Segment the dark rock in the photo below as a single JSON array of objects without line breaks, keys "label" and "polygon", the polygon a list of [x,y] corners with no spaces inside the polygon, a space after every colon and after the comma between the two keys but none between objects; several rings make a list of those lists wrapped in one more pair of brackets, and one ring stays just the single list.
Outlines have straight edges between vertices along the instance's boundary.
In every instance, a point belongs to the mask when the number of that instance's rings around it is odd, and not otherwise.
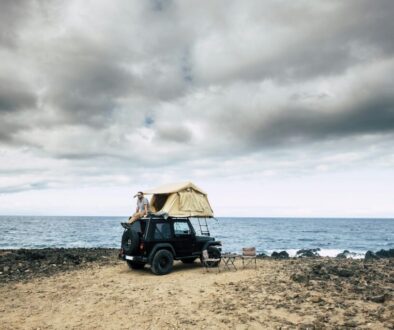
[{"label": "dark rock", "polygon": [[325,268],[323,267],[324,265],[320,263],[312,265],[311,269],[313,273],[319,275],[323,272],[325,272]]},{"label": "dark rock", "polygon": [[374,254],[377,254],[375,255],[381,258],[394,258],[394,249],[386,250],[382,249]]},{"label": "dark rock", "polygon": [[300,273],[296,273],[292,274],[290,278],[294,281],[300,283],[307,283],[309,281],[309,277],[307,275]]},{"label": "dark rock", "polygon": [[343,252],[338,254],[336,257],[337,258],[341,259],[345,259],[349,256],[350,252],[348,250],[344,250]]},{"label": "dark rock", "polygon": [[320,248],[316,248],[318,249],[302,249],[298,251],[297,250],[296,256],[301,258],[305,257],[314,258],[319,257],[318,252],[319,250],[320,252]]},{"label": "dark rock", "polygon": [[358,326],[358,323],[354,320],[346,320],[343,325],[346,327],[354,328]]},{"label": "dark rock", "polygon": [[371,251],[367,251],[364,258],[366,260],[372,260],[379,259],[379,258],[376,254]]},{"label": "dark rock", "polygon": [[343,277],[350,277],[354,275],[354,271],[353,271],[349,269],[339,268],[338,270],[337,268],[336,275]]},{"label": "dark rock", "polygon": [[372,301],[376,303],[384,303],[386,299],[386,297],[383,293],[383,295],[380,295],[368,297],[368,300]]},{"label": "dark rock", "polygon": [[271,255],[272,258],[277,259],[287,259],[289,258],[289,254],[285,251],[282,251],[278,253],[279,252],[274,251]]},{"label": "dark rock", "polygon": [[[0,283],[7,283],[11,281],[23,281],[33,277],[46,276],[50,276],[56,273],[84,267],[94,262],[100,264],[114,264],[118,262],[117,255],[118,249],[92,248],[72,248],[68,249],[60,248],[47,248],[43,249],[34,249],[2,250],[0,254],[0,268],[4,273],[0,274]],[[85,263],[80,262],[85,259]]]}]

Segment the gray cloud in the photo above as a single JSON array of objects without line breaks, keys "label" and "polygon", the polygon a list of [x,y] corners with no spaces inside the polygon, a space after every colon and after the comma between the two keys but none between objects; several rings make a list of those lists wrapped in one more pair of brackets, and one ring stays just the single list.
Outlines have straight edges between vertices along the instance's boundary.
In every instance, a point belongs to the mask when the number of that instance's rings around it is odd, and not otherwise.
[{"label": "gray cloud", "polygon": [[346,136],[351,136],[355,134],[377,134],[388,133],[394,131],[394,113],[393,108],[394,102],[394,98],[383,100],[372,100],[363,104],[360,104],[358,108],[338,114],[318,114],[313,111],[298,109],[292,112],[287,112],[279,117],[273,118],[262,125],[261,130],[256,134],[262,144],[269,144],[275,141],[280,141],[283,143],[290,143],[294,140],[298,143],[307,140],[317,142],[327,138],[338,138]]},{"label": "gray cloud", "polygon": [[[360,137],[373,135],[383,141],[394,131],[394,84],[392,80],[394,44],[391,34],[394,29],[394,2],[344,1],[281,4],[276,1],[226,2],[151,1],[119,1],[115,5],[103,3],[94,7],[78,2],[28,2],[17,7],[14,1],[2,2],[0,6],[0,58],[2,66],[0,85],[0,144],[16,148],[24,146],[31,152],[54,161],[59,167],[64,166],[81,177],[99,177],[100,173],[130,176],[131,172],[147,168],[165,168],[169,171],[184,164],[186,171],[199,169],[201,157],[213,162],[220,157],[223,162],[278,151],[288,152],[290,146],[302,150],[317,144],[333,143],[337,140],[346,139],[349,146]],[[89,173],[80,173],[81,162]],[[30,185],[22,184],[21,189],[32,189]]]},{"label": "gray cloud", "polygon": [[[32,90],[22,82],[8,78],[4,78],[0,77],[0,145],[3,143],[18,145],[16,139],[19,131],[23,129],[29,129],[30,124],[28,119],[29,115],[37,111],[37,97]],[[20,120],[21,116],[25,119]]]},{"label": "gray cloud", "polygon": [[283,6],[277,6],[270,1],[264,2],[250,3],[243,12],[245,18],[242,22],[253,37],[253,43],[246,43],[240,34],[238,39],[231,36],[239,34],[236,25],[224,32],[223,39],[229,41],[225,43],[218,37],[219,44],[210,44],[212,55],[211,59],[217,63],[217,70],[208,63],[209,67],[201,67],[203,74],[199,77],[206,83],[212,81],[223,84],[227,81],[242,80],[246,81],[272,79],[282,82],[303,80],[321,76],[334,75],[345,72],[349,67],[381,58],[394,56],[394,40],[389,37],[390,31],[394,30],[394,24],[390,14],[394,11],[394,2],[386,0],[376,4],[372,4],[368,1],[358,1],[319,3],[309,6],[299,3],[287,4]]},{"label": "gray cloud", "polygon": [[255,118],[245,118],[239,127],[236,123],[238,133],[242,130],[241,135],[247,137],[247,141],[256,148],[274,145],[311,142],[315,143],[327,139],[333,139],[346,137],[350,137],[356,135],[394,133],[394,97],[391,93],[384,95],[375,95],[365,100],[354,100],[354,103],[340,111],[320,112],[315,109],[295,108],[289,108],[279,113],[265,119],[257,123]]},{"label": "gray cloud", "polygon": [[173,1],[171,0],[151,0],[151,2],[153,10],[158,11],[163,11],[167,9],[168,7],[172,5]]},{"label": "gray cloud", "polygon": [[24,24],[28,20],[31,7],[31,1],[24,1],[20,2],[11,0],[4,0],[1,2],[0,19],[0,46],[15,48],[19,38],[19,27]]},{"label": "gray cloud", "polygon": [[78,37],[74,37],[59,41],[54,47],[53,57],[44,65],[44,78],[48,85],[48,89],[44,99],[46,105],[61,112],[66,122],[84,123],[96,125],[108,121],[111,117],[113,112],[119,104],[118,99],[122,97],[126,97],[133,92],[133,76],[122,66],[113,50],[104,48],[91,40]]},{"label": "gray cloud", "polygon": [[48,183],[46,182],[35,182],[33,183],[21,184],[17,185],[7,186],[0,186],[0,194],[18,193],[20,192],[32,190],[40,190],[48,188]]},{"label": "gray cloud", "polygon": [[22,83],[17,81],[5,78],[0,77],[0,87],[1,85],[0,94],[0,114],[3,112],[10,112],[23,110],[30,109],[34,109],[36,106],[36,96],[33,91],[29,90],[29,88]]},{"label": "gray cloud", "polygon": [[165,142],[175,142],[179,143],[186,144],[190,142],[192,138],[192,134],[190,130],[185,127],[184,127],[177,125],[161,125],[161,127],[157,128],[156,132],[157,134],[156,138],[158,141]]}]

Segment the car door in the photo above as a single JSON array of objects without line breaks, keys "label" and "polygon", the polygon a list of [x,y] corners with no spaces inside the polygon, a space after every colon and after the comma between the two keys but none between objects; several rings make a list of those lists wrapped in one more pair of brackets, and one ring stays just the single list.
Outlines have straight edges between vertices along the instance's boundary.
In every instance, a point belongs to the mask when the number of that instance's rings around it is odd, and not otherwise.
[{"label": "car door", "polygon": [[173,224],[174,238],[174,244],[177,256],[180,257],[192,256],[194,250],[196,246],[196,239],[195,234],[193,229],[190,225],[188,221],[184,220],[174,220]]}]

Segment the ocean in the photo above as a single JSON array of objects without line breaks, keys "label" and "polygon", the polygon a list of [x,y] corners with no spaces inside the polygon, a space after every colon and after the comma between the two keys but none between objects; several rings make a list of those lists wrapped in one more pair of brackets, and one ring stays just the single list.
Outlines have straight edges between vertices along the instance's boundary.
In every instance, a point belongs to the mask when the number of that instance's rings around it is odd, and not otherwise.
[{"label": "ocean", "polygon": [[[293,257],[298,249],[320,249],[319,254],[323,256],[335,256],[344,250],[349,250],[354,258],[362,258],[367,250],[394,249],[394,219],[338,218],[224,218],[208,219],[211,235],[222,242],[222,250],[226,252],[240,252],[242,247],[255,246],[259,253],[268,253],[285,250]],[[119,223],[126,221],[127,217],[113,217],[27,216],[0,216],[0,249],[35,248],[58,247],[68,248],[75,247],[96,247],[119,248],[123,229]],[[195,225],[196,231],[199,225]]]}]

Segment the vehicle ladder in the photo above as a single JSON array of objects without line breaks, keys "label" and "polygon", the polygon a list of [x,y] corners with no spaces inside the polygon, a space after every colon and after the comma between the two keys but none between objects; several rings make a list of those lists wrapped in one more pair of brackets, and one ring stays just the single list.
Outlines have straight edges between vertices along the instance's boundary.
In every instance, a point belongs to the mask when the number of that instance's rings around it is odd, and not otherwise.
[{"label": "vehicle ladder", "polygon": [[207,218],[198,218],[198,221],[201,235],[208,236],[210,236],[209,227],[208,228]]}]

